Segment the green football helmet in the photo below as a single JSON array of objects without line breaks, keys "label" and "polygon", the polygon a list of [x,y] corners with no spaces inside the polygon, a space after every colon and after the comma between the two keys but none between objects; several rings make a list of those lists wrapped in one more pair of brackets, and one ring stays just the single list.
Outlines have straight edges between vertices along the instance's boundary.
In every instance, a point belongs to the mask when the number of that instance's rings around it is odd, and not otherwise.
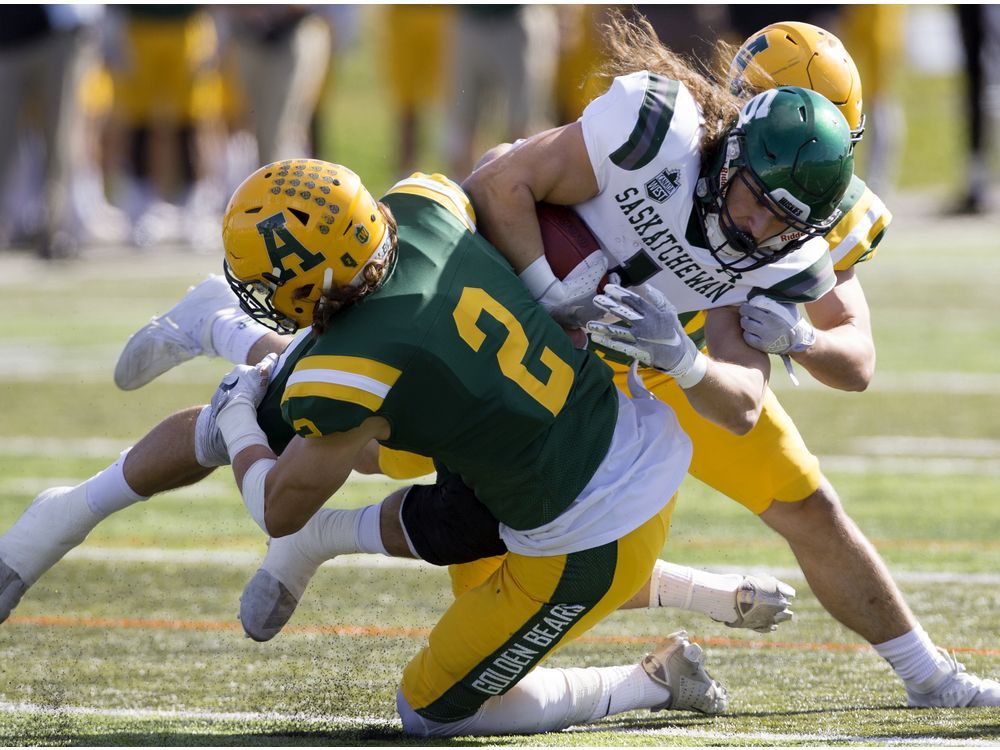
[{"label": "green football helmet", "polygon": [[[698,185],[698,206],[713,257],[726,269],[737,273],[753,270],[784,256],[810,237],[824,235],[840,218],[839,205],[851,181],[854,163],[850,129],[844,117],[834,104],[816,92],[798,87],[781,87],[766,91],[752,98],[742,109],[736,124],[708,165]],[[751,235],[735,226],[726,204],[727,188],[735,178],[741,180],[761,205],[786,224],[787,229],[758,244]]]}]

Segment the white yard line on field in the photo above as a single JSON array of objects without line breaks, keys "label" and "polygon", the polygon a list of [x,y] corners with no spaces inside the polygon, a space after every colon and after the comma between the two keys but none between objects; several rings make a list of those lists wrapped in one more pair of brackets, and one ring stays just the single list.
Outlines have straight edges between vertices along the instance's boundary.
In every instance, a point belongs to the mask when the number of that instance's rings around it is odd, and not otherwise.
[{"label": "white yard line on field", "polygon": [[[72,381],[78,383],[110,385],[115,361],[125,340],[117,344],[99,344],[92,347],[74,346],[63,346],[45,341],[31,341],[28,345],[22,340],[11,340],[0,337],[0,346],[18,353],[0,369],[0,382]],[[973,373],[957,371],[932,372],[928,371],[906,373],[880,371],[868,388],[868,392],[947,395],[992,396],[1000,395],[1000,375],[993,373]],[[801,388],[809,390],[821,390],[827,387],[802,373]],[[789,388],[790,384],[776,378],[773,386],[779,393]],[[226,362],[218,360],[218,377],[222,377],[230,366]]]},{"label": "white yard line on field", "polygon": [[928,436],[922,437],[899,435],[897,436],[867,436],[855,438],[852,442],[852,448],[860,455],[868,454],[882,456],[923,456],[969,458],[1000,458],[1000,440],[980,438],[959,438],[940,436]]},{"label": "white yard line on field", "polygon": [[[28,703],[0,702],[0,713],[13,714],[20,713],[54,715],[99,716],[128,719],[232,722],[283,722],[294,725],[321,726],[327,725],[401,730],[400,720],[378,717],[330,716],[268,712],[223,712],[191,710],[124,709],[77,706],[45,706]],[[870,745],[940,746],[947,747],[996,746],[995,742],[985,740],[908,736],[852,735],[821,733],[724,732],[672,727],[653,729],[616,725],[605,722],[589,726],[570,728],[566,733],[622,732],[633,735],[721,740],[743,740],[763,742],[844,742]]]},{"label": "white yard line on field", "polygon": [[[853,439],[850,454],[826,455],[821,457],[824,468],[847,474],[883,474],[1000,476],[1000,440],[951,438],[946,436],[865,436]],[[101,458],[111,461],[123,449],[135,442],[136,438],[75,438],[20,436],[2,436],[0,440],[0,457],[26,458],[37,457],[64,457],[68,459],[84,459]],[[400,485],[382,476],[352,474],[351,482]],[[22,484],[11,485],[11,491],[21,491]],[[33,485],[29,490],[49,485]],[[8,481],[34,481],[29,478]],[[9,486],[0,481],[0,489]]]},{"label": "white yard line on field", "polygon": [[[67,556],[68,560],[111,563],[142,563],[172,565],[212,565],[246,567],[259,565],[265,551],[263,541],[259,551],[240,549],[203,549],[199,548],[179,549],[120,547],[93,547],[85,545],[72,549]],[[947,572],[908,570],[893,566],[893,577],[898,581],[922,584],[930,583],[993,586],[1000,585],[1000,572]],[[369,569],[375,568],[396,569],[433,569],[437,567],[420,560],[388,557],[374,554],[355,554],[341,556],[324,564],[328,566]],[[786,567],[778,568],[768,567],[698,566],[713,573],[771,574],[780,578],[801,581],[803,576],[797,568]]]},{"label": "white yard line on field", "polygon": [[996,747],[996,742],[988,740],[953,739],[921,736],[877,736],[849,735],[820,732],[814,734],[794,733],[752,732],[748,733],[715,731],[674,727],[665,727],[656,729],[636,728],[628,725],[609,728],[605,723],[591,726],[574,727],[564,731],[568,733],[601,732],[620,732],[629,734],[730,741],[745,740],[764,742],[822,742],[827,743],[840,742],[855,743],[864,745],[941,746],[963,747],[972,746]]}]

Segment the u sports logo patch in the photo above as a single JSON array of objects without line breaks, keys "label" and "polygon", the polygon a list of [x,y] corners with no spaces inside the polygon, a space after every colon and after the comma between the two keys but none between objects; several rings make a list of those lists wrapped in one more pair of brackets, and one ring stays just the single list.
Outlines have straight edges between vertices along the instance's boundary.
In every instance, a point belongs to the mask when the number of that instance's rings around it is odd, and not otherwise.
[{"label": "u sports logo patch", "polygon": [[667,168],[662,171],[652,179],[645,184],[645,190],[648,197],[653,200],[659,203],[663,203],[675,193],[680,186],[681,183],[679,170]]}]

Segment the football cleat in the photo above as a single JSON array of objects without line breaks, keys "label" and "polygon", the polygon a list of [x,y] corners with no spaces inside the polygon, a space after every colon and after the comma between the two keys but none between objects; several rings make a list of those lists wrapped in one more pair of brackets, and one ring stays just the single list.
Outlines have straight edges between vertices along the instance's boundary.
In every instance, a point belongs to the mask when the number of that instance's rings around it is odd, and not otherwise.
[{"label": "football cleat", "polygon": [[914,708],[924,708],[941,707],[946,708],[975,707],[1000,707],[1000,682],[979,677],[965,672],[965,666],[943,648],[938,648],[945,661],[937,675],[926,682],[938,682],[934,688],[925,693],[907,688],[908,706]]},{"label": "football cleat", "polygon": [[211,340],[212,322],[220,312],[237,308],[238,302],[225,279],[220,276],[209,276],[206,280],[188,290],[184,297],[164,315],[155,317],[129,339],[118,359],[114,373],[115,384],[122,390],[138,389],[174,367],[198,355],[217,356]]},{"label": "football cleat", "polygon": [[15,608],[28,588],[18,573],[0,559],[0,623],[4,622]]},{"label": "football cleat", "polygon": [[100,520],[87,506],[85,484],[74,487],[57,487],[46,490],[39,495],[18,520],[0,539],[0,622],[4,621],[19,602],[25,591],[70,550],[80,544]]},{"label": "football cleat", "polygon": [[653,652],[645,656],[640,664],[653,681],[668,688],[670,692],[670,699],[665,703],[652,707],[650,711],[675,710],[693,711],[711,715],[722,714],[728,706],[728,695],[726,689],[709,675],[703,667],[704,653],[700,646],[689,641],[686,632],[682,630],[669,635],[665,643]]},{"label": "football cleat", "polygon": [[770,575],[764,574],[758,576],[746,575],[736,594],[736,605],[737,619],[724,623],[730,628],[746,628],[762,633],[773,632],[779,624],[793,619],[793,613],[789,606],[796,593],[791,586]]},{"label": "football cleat", "polygon": [[247,637],[259,642],[265,642],[275,637],[289,621],[297,606],[298,602],[286,586],[266,570],[260,568],[245,587],[241,595],[239,619]]},{"label": "football cleat", "polygon": [[267,553],[260,567],[245,587],[241,595],[239,617],[246,635],[256,641],[265,642],[275,637],[289,621],[320,563],[302,553],[298,545],[299,540],[313,531],[321,518],[315,515],[304,528],[295,534],[269,540]]}]

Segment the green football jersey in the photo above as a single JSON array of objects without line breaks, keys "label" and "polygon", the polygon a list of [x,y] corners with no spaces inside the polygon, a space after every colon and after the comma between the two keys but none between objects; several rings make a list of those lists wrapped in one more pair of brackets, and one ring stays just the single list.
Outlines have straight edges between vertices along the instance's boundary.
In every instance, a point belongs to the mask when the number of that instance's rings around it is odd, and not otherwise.
[{"label": "green football jersey", "polygon": [[432,456],[442,471],[457,473],[499,520],[515,529],[532,529],[556,518],[582,491],[608,450],[617,416],[617,396],[609,368],[594,355],[574,348],[565,333],[530,296],[505,259],[485,239],[474,233],[474,215],[460,187],[440,176],[417,175],[396,185],[383,200],[398,222],[398,257],[390,276],[379,290],[336,316],[326,333],[305,338],[286,359],[269,392],[270,410],[279,391],[283,420],[304,437],[347,431],[374,414],[385,418],[392,427],[386,446]]}]

